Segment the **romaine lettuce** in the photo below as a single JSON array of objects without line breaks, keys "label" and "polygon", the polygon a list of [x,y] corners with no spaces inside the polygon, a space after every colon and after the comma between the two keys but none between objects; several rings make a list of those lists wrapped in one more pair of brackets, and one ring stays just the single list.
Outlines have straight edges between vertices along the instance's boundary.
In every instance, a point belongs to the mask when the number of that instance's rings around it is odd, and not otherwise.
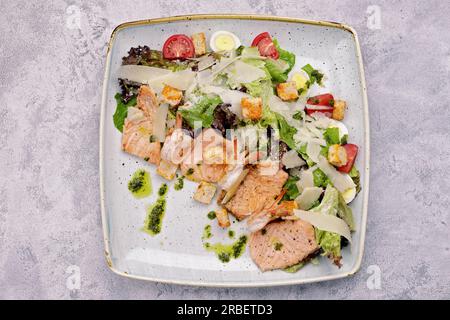
[{"label": "romaine lettuce", "polygon": [[308,75],[310,79],[309,82],[308,86],[309,86],[317,82],[320,86],[322,83],[322,81],[324,76],[321,72],[316,69],[315,69],[309,64],[308,64],[301,68],[308,74]]},{"label": "romaine lettuce", "polygon": [[284,194],[283,200],[294,200],[298,197],[300,193],[296,184],[299,179],[299,177],[293,176],[289,176],[288,180],[286,182],[283,187],[286,191],[285,196]]},{"label": "romaine lettuce", "polygon": [[295,64],[296,58],[295,54],[283,49],[280,47],[278,42],[277,39],[273,39],[273,42],[279,53],[279,59],[284,60],[289,66],[290,67],[286,70],[286,74],[290,72],[294,66]]},{"label": "romaine lettuce", "polygon": [[194,128],[195,122],[199,121],[202,123],[202,127],[206,128],[210,127],[214,120],[214,111],[217,106],[223,101],[217,96],[212,97],[204,96],[193,106],[188,109],[179,109],[179,113],[180,112],[184,120],[186,120],[190,127]]},{"label": "romaine lettuce", "polygon": [[[340,217],[342,219],[349,225],[350,230],[354,230],[353,216],[350,208],[346,204],[338,190],[329,184],[328,184],[321,202],[320,205],[310,210],[312,212],[320,212],[323,214],[329,214]],[[316,240],[325,255],[332,259],[336,265],[340,265],[341,255],[341,236],[338,234],[321,230],[315,228]]]},{"label": "romaine lettuce", "polygon": [[115,97],[117,104],[116,110],[113,116],[113,121],[116,128],[121,132],[123,131],[123,125],[128,113],[128,107],[131,107],[136,105],[137,101],[137,97],[135,96],[130,99],[127,103],[124,103],[122,99],[122,95],[118,92],[115,96]]},{"label": "romaine lettuce", "polygon": [[328,145],[340,144],[339,128],[335,127],[329,127],[324,131],[323,136]]}]

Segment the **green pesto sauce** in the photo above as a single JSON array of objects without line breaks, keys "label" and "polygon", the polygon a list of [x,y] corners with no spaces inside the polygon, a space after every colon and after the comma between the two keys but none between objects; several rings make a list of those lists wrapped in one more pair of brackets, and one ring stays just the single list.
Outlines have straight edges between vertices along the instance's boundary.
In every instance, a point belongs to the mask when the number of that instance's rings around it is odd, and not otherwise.
[{"label": "green pesto sauce", "polygon": [[208,243],[204,243],[204,246],[208,252],[209,251],[215,252],[219,260],[224,263],[228,262],[233,258],[235,259],[240,257],[245,250],[246,245],[247,241],[247,236],[243,234],[240,238],[231,244],[225,245],[227,244],[218,243],[212,244]]},{"label": "green pesto sauce", "polygon": [[208,219],[213,220],[216,218],[216,214],[215,211],[210,211],[207,215]]},{"label": "green pesto sauce", "polygon": [[151,178],[148,172],[143,169],[138,169],[132,176],[129,182],[128,183],[128,188],[135,198],[143,198],[148,196],[151,194],[152,190]]},{"label": "green pesto sauce", "polygon": [[178,177],[176,182],[174,186],[174,189],[177,191],[182,190],[184,186],[184,176],[180,176],[182,177]]},{"label": "green pesto sauce", "polygon": [[158,195],[161,197],[163,197],[167,194],[168,190],[168,187],[166,183],[163,183],[160,187],[158,191]]},{"label": "green pesto sauce", "polygon": [[283,245],[282,243],[278,242],[277,242],[274,244],[274,248],[276,251],[280,251],[282,249]]},{"label": "green pesto sauce", "polygon": [[208,239],[212,237],[211,229],[211,225],[206,225],[204,229],[202,238],[203,240]]},{"label": "green pesto sauce", "polygon": [[236,233],[232,230],[230,230],[228,231],[228,235],[230,238],[234,238],[235,234]]},{"label": "green pesto sauce", "polygon": [[148,207],[147,212],[147,216],[144,223],[143,231],[153,236],[158,234],[161,232],[162,222],[165,214],[166,208],[166,196],[168,188],[167,184],[163,183],[157,192],[159,196],[156,202]]}]

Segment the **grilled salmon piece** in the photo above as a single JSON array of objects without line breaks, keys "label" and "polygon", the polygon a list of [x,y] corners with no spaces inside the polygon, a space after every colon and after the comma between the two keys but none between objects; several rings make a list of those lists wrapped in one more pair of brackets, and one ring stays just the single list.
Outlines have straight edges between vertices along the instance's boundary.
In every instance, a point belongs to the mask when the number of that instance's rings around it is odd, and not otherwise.
[{"label": "grilled salmon piece", "polygon": [[180,166],[182,172],[189,180],[198,181],[203,181],[215,183],[221,180],[226,174],[230,165],[227,160],[233,160],[233,154],[234,150],[230,141],[224,139],[220,133],[213,129],[209,128],[202,131],[202,134],[195,138],[192,148],[186,156]]},{"label": "grilled salmon piece", "polygon": [[145,114],[142,110],[131,106],[128,110],[128,114],[124,123],[122,141],[122,149],[126,152],[144,159],[150,163],[159,164],[160,160],[161,147],[160,142],[150,142],[153,128],[152,122]]},{"label": "grilled salmon piece", "polygon": [[156,96],[154,92],[150,87],[146,85],[142,85],[139,89],[139,90],[137,98],[137,108],[141,109],[147,117],[149,117],[153,122],[155,112],[159,105]]},{"label": "grilled salmon piece", "polygon": [[239,221],[253,214],[261,211],[265,208],[272,205],[275,199],[281,192],[283,186],[288,179],[288,175],[285,171],[281,170],[272,175],[266,175],[256,168],[252,168],[245,178],[244,180],[237,190],[233,198],[224,205]]},{"label": "grilled salmon piece", "polygon": [[137,101],[137,106],[128,108],[128,113],[124,123],[122,141],[122,149],[126,152],[144,159],[150,163],[159,164],[161,151],[161,145],[159,141],[153,141],[152,137],[153,131],[153,123],[156,110],[158,107],[158,103],[155,95],[152,89],[146,85],[142,85],[139,90]]},{"label": "grilled salmon piece", "polygon": [[263,229],[257,232],[251,233],[249,241],[250,256],[261,271],[265,271],[277,269],[282,269],[296,264],[308,258],[319,249],[315,239],[315,234],[313,226],[309,223],[302,220],[279,220],[269,224]]}]

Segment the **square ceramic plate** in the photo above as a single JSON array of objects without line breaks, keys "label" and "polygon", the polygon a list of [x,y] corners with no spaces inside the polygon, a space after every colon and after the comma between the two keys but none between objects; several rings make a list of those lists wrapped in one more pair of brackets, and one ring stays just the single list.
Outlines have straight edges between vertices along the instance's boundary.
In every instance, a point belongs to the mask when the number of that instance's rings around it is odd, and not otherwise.
[{"label": "square ceramic plate", "polygon": [[[106,256],[109,267],[115,272],[123,276],[168,283],[208,286],[241,287],[297,284],[346,277],[356,272],[360,267],[363,251],[367,211],[369,167],[369,134],[367,98],[361,54],[356,33],[352,28],[336,23],[308,21],[291,18],[241,15],[197,15],[173,17],[126,23],[117,27],[112,34],[108,50],[101,111],[100,138],[100,179],[102,215]],[[204,31],[208,37],[217,30],[227,30],[236,34],[244,44],[250,44],[255,35],[268,30],[280,43],[282,47],[295,53],[297,57],[296,68],[309,63],[324,71],[328,79],[326,84],[327,90],[347,101],[349,107],[344,122],[349,129],[351,141],[361,146],[356,165],[361,171],[362,191],[351,204],[355,217],[357,230],[353,235],[353,245],[343,250],[343,267],[339,269],[322,257],[319,265],[309,264],[297,273],[292,274],[281,271],[260,272],[249,256],[247,250],[242,257],[225,264],[221,263],[214,254],[205,250],[201,239],[204,226],[211,222],[206,216],[209,211],[215,208],[214,202],[208,207],[196,203],[192,198],[196,185],[186,180],[184,190],[178,191],[173,190],[173,181],[169,185],[168,202],[161,233],[153,238],[140,231],[146,215],[146,207],[156,200],[155,191],[151,197],[139,200],[132,197],[127,189],[127,182],[134,171],[139,168],[145,168],[151,173],[154,191],[164,182],[155,172],[155,167],[121,151],[121,134],[113,125],[112,117],[116,107],[114,96],[119,89],[116,73],[121,63],[121,59],[132,46],[147,45],[153,48],[161,48],[166,38],[173,34],[191,34]],[[214,241],[230,242],[225,233],[213,224]],[[238,235],[245,232],[244,223],[233,223],[232,228]]]}]

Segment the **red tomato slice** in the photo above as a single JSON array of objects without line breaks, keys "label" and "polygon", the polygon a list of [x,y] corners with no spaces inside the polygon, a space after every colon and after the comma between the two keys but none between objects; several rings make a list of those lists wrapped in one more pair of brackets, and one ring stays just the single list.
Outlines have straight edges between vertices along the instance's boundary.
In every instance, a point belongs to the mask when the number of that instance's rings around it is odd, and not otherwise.
[{"label": "red tomato slice", "polygon": [[275,60],[279,58],[279,53],[274,44],[271,38],[263,38],[258,44],[258,49],[261,55],[264,56],[269,57]]},{"label": "red tomato slice", "polygon": [[278,59],[279,57],[279,53],[275,46],[269,33],[268,32],[264,32],[255,37],[255,38],[252,43],[252,46],[257,46],[260,54],[263,56],[269,57],[274,59]]},{"label": "red tomato slice", "polygon": [[332,94],[326,93],[328,94],[323,94],[312,97],[310,97],[307,101],[308,104],[314,105],[327,106],[331,106],[331,101],[334,101],[334,98]]},{"label": "red tomato slice", "polygon": [[169,59],[181,59],[192,58],[195,54],[195,50],[194,45],[192,41],[188,36],[181,34],[176,34],[169,37],[165,42],[163,46],[163,54],[164,58]]},{"label": "red tomato slice", "polygon": [[[323,94],[312,97],[311,97],[307,100],[307,104],[305,108],[306,113],[309,115],[314,114],[312,113],[318,112],[323,113],[326,117],[331,117],[333,112],[334,108],[335,107],[331,106],[331,101],[335,101],[333,95],[328,93],[329,94]],[[313,106],[318,106],[316,107],[311,107]],[[307,106],[310,105],[309,107]]]},{"label": "red tomato slice", "polygon": [[326,116],[331,118],[334,108],[330,106],[320,106],[320,105],[308,107],[306,104],[305,111],[307,115],[311,115],[317,112],[323,113]]},{"label": "red tomato slice", "polygon": [[337,168],[337,170],[341,172],[348,173],[350,172],[354,164],[358,151],[358,146],[354,144],[347,144],[343,145],[347,153],[347,159],[348,159],[347,163],[343,166]]},{"label": "red tomato slice", "polygon": [[271,37],[269,33],[268,32],[264,32],[260,34],[255,37],[251,45],[253,47],[254,47],[258,46],[259,42],[264,38],[268,38],[271,39]]}]

